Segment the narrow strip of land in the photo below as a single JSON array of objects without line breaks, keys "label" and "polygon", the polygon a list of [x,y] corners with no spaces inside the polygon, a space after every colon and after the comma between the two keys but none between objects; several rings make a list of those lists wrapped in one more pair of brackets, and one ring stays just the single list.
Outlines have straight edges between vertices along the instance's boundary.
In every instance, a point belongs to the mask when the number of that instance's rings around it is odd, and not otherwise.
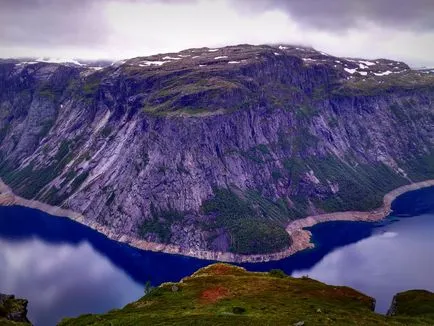
[{"label": "narrow strip of land", "polygon": [[330,213],[311,216],[291,222],[286,228],[292,240],[292,244],[286,250],[274,253],[257,255],[244,255],[225,252],[186,249],[174,245],[149,242],[130,236],[118,234],[113,230],[92,220],[88,219],[80,213],[54,206],[49,205],[38,201],[25,199],[14,194],[10,188],[0,179],[0,205],[5,206],[12,206],[14,205],[37,209],[51,215],[68,218],[85,225],[105,235],[110,239],[128,244],[139,249],[152,251],[163,252],[171,254],[179,254],[192,257],[211,260],[242,263],[243,262],[263,262],[283,259],[296,253],[303,250],[315,247],[311,240],[311,232],[304,229],[320,223],[334,221],[369,221],[374,222],[382,219],[389,215],[391,211],[391,204],[397,197],[407,192],[429,187],[434,186],[434,180],[428,180],[407,185],[398,188],[386,194],[383,199],[383,205],[378,209],[366,212],[353,211]]}]

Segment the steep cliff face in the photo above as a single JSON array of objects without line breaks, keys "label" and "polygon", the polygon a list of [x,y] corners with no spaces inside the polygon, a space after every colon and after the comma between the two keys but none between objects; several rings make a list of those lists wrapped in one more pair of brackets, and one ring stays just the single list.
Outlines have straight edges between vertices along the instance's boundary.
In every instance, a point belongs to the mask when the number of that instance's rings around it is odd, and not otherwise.
[{"label": "steep cliff face", "polygon": [[119,62],[102,69],[69,64],[0,62],[0,176],[21,196],[69,208],[105,225],[120,237],[125,234],[139,236],[151,241],[170,243],[193,249],[205,249],[251,253],[277,251],[289,245],[290,240],[283,228],[291,220],[315,213],[343,210],[367,210],[379,206],[385,193],[400,185],[434,177],[434,161],[432,151],[434,139],[434,73],[414,71],[404,64],[387,60],[370,61],[337,58],[306,48],[243,45],[218,49],[198,49]]}]

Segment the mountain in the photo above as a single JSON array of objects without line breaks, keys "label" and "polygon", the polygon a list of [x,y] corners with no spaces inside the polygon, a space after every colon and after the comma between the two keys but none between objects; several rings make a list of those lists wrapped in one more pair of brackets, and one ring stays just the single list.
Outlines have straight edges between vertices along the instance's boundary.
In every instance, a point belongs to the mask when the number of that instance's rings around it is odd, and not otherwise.
[{"label": "mountain", "polygon": [[384,194],[400,186],[434,177],[434,73],[430,70],[413,70],[404,63],[385,59],[371,60],[335,57],[311,48],[284,45],[270,46],[239,45],[213,49],[203,48],[137,58],[99,66],[81,64],[4,60],[0,61],[0,178],[20,196],[72,210],[84,216],[79,221],[96,228],[114,239],[135,243],[155,243],[150,249],[167,251],[176,246],[182,254],[195,255],[202,250],[250,254],[264,254],[284,250],[292,243],[285,227],[289,222],[309,215],[339,211],[366,211],[380,206]]},{"label": "mountain", "polygon": [[215,264],[202,269],[178,283],[166,283],[152,290],[145,296],[121,309],[115,309],[104,315],[89,315],[63,320],[59,325],[63,326],[106,325],[290,325],[298,326],[349,325],[432,325],[434,321],[434,294],[426,291],[418,290],[404,292],[395,296],[390,312],[391,316],[385,316],[374,313],[375,300],[353,289],[347,287],[327,285],[307,277],[298,279],[287,276],[281,271],[273,270],[268,273],[256,273],[248,272],[242,268],[223,264]]}]

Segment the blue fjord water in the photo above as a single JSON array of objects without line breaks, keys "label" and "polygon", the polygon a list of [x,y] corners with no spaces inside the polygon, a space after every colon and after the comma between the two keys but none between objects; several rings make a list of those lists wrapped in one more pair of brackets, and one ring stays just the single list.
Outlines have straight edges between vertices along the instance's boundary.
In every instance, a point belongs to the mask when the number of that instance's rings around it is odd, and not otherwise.
[{"label": "blue fjord water", "polygon": [[[86,227],[65,218],[54,217],[38,211],[22,207],[0,207],[0,292],[13,294],[29,299],[29,318],[37,326],[53,326],[62,318],[88,313],[102,313],[114,308],[118,308],[141,297],[144,292],[144,284],[149,280],[154,286],[167,281],[176,281],[213,262],[181,256],[141,251],[113,241]],[[349,222],[332,222],[320,224],[311,228],[316,247],[279,261],[259,264],[242,264],[248,269],[254,271],[266,271],[272,268],[279,268],[295,276],[307,275],[330,284],[351,286],[377,299],[377,311],[385,313],[394,293],[419,287],[434,291],[434,236],[434,187],[401,195],[393,204],[394,213],[385,220],[377,223]]]}]

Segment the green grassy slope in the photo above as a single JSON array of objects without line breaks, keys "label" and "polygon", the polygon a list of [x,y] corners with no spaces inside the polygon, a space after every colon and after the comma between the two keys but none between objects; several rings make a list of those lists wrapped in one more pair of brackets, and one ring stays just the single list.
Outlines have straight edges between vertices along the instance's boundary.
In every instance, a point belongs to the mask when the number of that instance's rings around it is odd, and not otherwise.
[{"label": "green grassy slope", "polygon": [[202,269],[178,283],[166,283],[152,290],[149,294],[119,310],[114,310],[104,315],[87,315],[74,319],[66,319],[59,324],[63,326],[94,325],[259,325],[411,325],[434,325],[434,319],[430,312],[434,311],[433,297],[421,297],[415,301],[415,296],[419,297],[419,292],[411,293],[406,297],[398,299],[398,305],[405,305],[416,301],[418,306],[426,306],[421,313],[413,314],[412,308],[407,306],[402,312],[397,308],[397,315],[392,317],[380,315],[373,312],[374,299],[347,287],[330,286],[308,278],[298,279],[286,276],[282,272],[274,271],[267,273],[251,273],[241,268],[225,264],[215,264]]}]

